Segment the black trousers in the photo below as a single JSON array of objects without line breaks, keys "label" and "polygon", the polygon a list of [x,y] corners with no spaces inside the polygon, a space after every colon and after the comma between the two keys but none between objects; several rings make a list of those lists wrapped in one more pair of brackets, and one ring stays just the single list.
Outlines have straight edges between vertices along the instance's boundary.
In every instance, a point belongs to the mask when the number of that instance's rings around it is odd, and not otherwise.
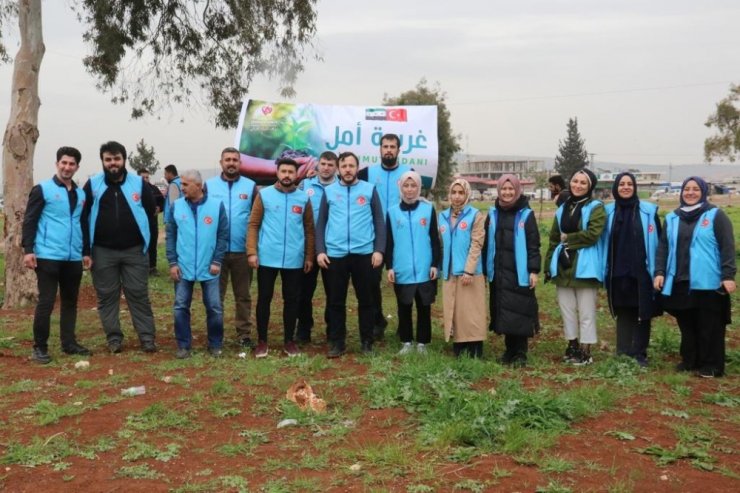
[{"label": "black trousers", "polygon": [[374,310],[373,321],[374,326],[380,329],[384,329],[387,327],[388,323],[385,317],[382,305],[382,291],[381,287],[383,270],[382,264],[380,267],[373,269],[372,289]]},{"label": "black trousers", "polygon": [[275,284],[278,274],[280,274],[282,283],[283,311],[284,341],[286,343],[293,340],[293,334],[298,312],[298,306],[303,269],[287,269],[259,266],[257,272],[258,300],[257,299],[256,318],[259,342],[267,342],[267,338],[270,315],[270,309],[273,297]]},{"label": "black trousers", "polygon": [[631,357],[646,360],[651,331],[651,319],[638,321],[638,307],[614,307],[614,311],[616,316],[616,351],[618,355],[623,354]]},{"label": "black trousers", "polygon": [[528,336],[505,334],[504,336],[505,350],[506,354],[511,357],[526,357],[528,349]]},{"label": "black trousers", "polygon": [[325,292],[325,298],[323,315],[328,337],[329,314],[329,287],[327,271],[320,268],[315,264],[311,271],[303,274],[302,279],[301,291],[299,303],[298,320],[296,331],[296,336],[299,340],[308,341],[311,339],[311,333],[314,325],[313,310],[313,298],[317,285],[319,271],[321,271],[322,284]]},{"label": "black trousers", "polygon": [[359,326],[361,341],[373,343],[373,331],[374,303],[373,287],[376,278],[371,261],[371,254],[362,255],[350,254],[344,257],[329,257],[330,263],[327,271],[329,287],[329,343],[344,348],[346,337],[346,300],[350,277],[358,300]]},{"label": "black trousers", "polygon": [[150,269],[156,269],[157,261],[157,245],[159,233],[159,228],[158,219],[156,215],[155,215],[149,219],[150,229],[150,240],[148,248],[149,264]]},{"label": "black trousers", "polygon": [[684,310],[676,310],[672,312],[676,318],[681,334],[680,353],[684,364],[687,369],[700,369],[713,370],[717,376],[724,374],[725,364],[725,348],[726,316],[719,306],[715,306],[711,303],[707,303],[701,308],[695,308]]},{"label": "black trousers", "polygon": [[[431,340],[431,305],[423,305],[420,295],[417,290],[415,294],[414,299],[416,305],[417,319],[417,336],[416,343],[428,344]],[[398,332],[401,342],[413,342],[413,336],[412,304],[403,304],[397,298],[398,306],[397,312],[398,316]]]},{"label": "black trousers", "polygon": [[50,333],[50,318],[54,307],[58,287],[60,295],[60,337],[62,347],[66,347],[76,342],[75,331],[78,294],[83,270],[81,261],[61,261],[42,259],[37,259],[36,275],[39,294],[38,304],[36,305],[33,325],[34,343],[34,348],[48,349],[48,340]]}]

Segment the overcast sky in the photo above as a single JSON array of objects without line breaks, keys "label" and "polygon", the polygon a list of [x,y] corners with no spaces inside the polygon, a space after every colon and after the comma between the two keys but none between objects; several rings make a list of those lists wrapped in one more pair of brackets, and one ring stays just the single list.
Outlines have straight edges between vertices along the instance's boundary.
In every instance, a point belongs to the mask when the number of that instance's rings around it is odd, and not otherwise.
[{"label": "overcast sky", "polygon": [[[454,132],[462,134],[463,149],[472,154],[487,154],[555,157],[569,117],[576,117],[588,151],[596,154],[596,161],[636,164],[685,164],[702,162],[703,141],[710,133],[703,123],[733,82],[740,83],[740,57],[737,28],[740,17],[740,3],[736,0],[660,0],[646,1],[566,0],[509,1],[489,0],[426,1],[408,0],[361,2],[319,0],[317,45],[323,61],[309,61],[296,87],[296,102],[377,106],[384,94],[396,95],[415,86],[423,76],[432,83],[438,82],[447,94]],[[104,140],[119,140],[132,150],[141,137],[154,147],[163,165],[173,161],[180,169],[216,167],[220,149],[233,143],[234,131],[214,130],[213,115],[204,109],[176,110],[175,114],[135,121],[129,120],[130,108],[111,105],[108,96],[97,92],[80,59],[88,52],[81,38],[82,30],[65,0],[44,1],[44,36],[47,49],[42,65],[40,89],[40,132],[35,161],[36,181],[53,173],[54,152],[60,145],[74,145],[83,152],[81,178],[99,170],[98,147]],[[4,126],[9,114],[12,65],[0,66],[0,117]],[[253,98],[281,101],[275,82],[258,78],[249,92]],[[17,48],[17,35],[5,39],[12,54]]]}]

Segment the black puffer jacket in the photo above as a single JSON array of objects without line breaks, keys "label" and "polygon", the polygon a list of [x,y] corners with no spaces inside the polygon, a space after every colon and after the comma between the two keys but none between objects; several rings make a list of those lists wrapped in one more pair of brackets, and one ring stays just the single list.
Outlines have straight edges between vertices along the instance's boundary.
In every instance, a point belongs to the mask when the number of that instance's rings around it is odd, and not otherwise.
[{"label": "black puffer jacket", "polygon": [[[490,285],[490,330],[500,334],[523,336],[532,336],[539,331],[538,305],[534,289],[519,286],[515,259],[514,246],[515,218],[518,210],[529,207],[527,198],[522,196],[511,210],[498,209],[498,218],[494,239],[487,235],[487,241],[496,241],[495,255],[493,260],[494,270],[494,278]],[[530,213],[524,225],[527,244],[527,273],[539,273],[541,265],[540,238],[534,213]],[[488,223],[485,229],[488,233]]]}]

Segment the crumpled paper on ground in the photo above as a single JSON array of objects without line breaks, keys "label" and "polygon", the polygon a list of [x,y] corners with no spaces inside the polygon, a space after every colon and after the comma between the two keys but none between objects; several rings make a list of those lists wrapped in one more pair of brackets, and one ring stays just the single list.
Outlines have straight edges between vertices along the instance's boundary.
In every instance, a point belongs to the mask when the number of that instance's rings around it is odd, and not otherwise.
[{"label": "crumpled paper on ground", "polygon": [[322,399],[317,397],[314,393],[310,385],[303,378],[299,378],[295,383],[291,385],[286,394],[286,398],[296,403],[300,409],[304,410],[308,408],[315,412],[320,413],[325,412],[326,408],[326,402]]}]

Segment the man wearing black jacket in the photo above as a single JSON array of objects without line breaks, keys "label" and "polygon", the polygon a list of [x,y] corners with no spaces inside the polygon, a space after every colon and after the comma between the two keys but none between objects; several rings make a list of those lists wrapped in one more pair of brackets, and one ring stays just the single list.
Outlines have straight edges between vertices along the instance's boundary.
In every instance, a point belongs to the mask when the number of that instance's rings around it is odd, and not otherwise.
[{"label": "man wearing black jacket", "polygon": [[155,202],[155,209],[153,214],[149,217],[150,223],[150,240],[148,252],[149,260],[149,274],[154,276],[158,275],[157,268],[157,251],[159,231],[157,214],[163,211],[165,198],[157,186],[150,182],[150,172],[145,169],[140,169],[136,172],[143,180],[151,192]]},{"label": "man wearing black jacket", "polygon": [[125,171],[126,148],[118,142],[111,141],[101,145],[100,152],[103,172],[90,178],[83,188],[86,198],[82,219],[83,228],[89,228],[89,239],[84,247],[83,255],[92,255],[92,276],[98,299],[98,311],[107,340],[109,350],[114,354],[123,350],[123,334],[121,330],[119,315],[120,296],[122,287],[143,352],[156,352],[155,327],[148,292],[148,247],[151,238],[149,220],[155,212],[154,198],[142,178]]}]

